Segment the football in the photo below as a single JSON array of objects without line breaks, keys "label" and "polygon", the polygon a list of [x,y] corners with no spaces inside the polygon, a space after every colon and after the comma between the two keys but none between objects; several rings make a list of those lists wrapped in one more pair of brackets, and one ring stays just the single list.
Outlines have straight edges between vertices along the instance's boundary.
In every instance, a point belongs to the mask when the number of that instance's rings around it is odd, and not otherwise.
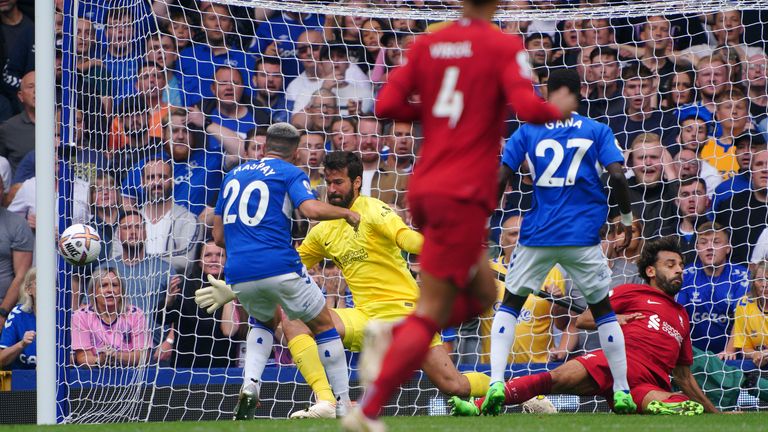
[{"label": "football", "polygon": [[101,250],[101,240],[100,236],[94,228],[88,225],[82,224],[75,224],[68,227],[62,234],[59,241],[59,252],[66,261],[74,265],[84,265],[93,262],[98,256]]}]

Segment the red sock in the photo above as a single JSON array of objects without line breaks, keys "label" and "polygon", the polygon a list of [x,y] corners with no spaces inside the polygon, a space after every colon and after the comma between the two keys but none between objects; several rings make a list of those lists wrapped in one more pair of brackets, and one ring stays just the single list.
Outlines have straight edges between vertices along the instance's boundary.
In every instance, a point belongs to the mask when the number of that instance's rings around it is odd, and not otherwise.
[{"label": "red sock", "polygon": [[479,301],[473,297],[465,293],[459,293],[454,300],[452,311],[447,326],[450,327],[457,326],[466,321],[476,317],[484,311]]},{"label": "red sock", "polygon": [[422,364],[429,350],[430,341],[439,328],[431,319],[414,315],[410,315],[393,330],[393,336],[391,344],[383,360],[381,370],[377,379],[367,390],[362,405],[362,411],[368,418],[377,418],[382,408],[402,382],[410,378],[414,370]]},{"label": "red sock", "polygon": [[545,372],[537,374],[519,377],[509,380],[505,385],[505,402],[508,404],[520,404],[536,396],[550,394],[552,387],[552,378],[550,372]]}]

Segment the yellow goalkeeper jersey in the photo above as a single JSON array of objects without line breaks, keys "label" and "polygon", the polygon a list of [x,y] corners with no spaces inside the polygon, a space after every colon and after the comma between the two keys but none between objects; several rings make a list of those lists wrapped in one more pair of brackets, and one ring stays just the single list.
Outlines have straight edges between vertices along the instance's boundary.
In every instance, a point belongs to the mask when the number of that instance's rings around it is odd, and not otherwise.
[{"label": "yellow goalkeeper jersey", "polygon": [[359,196],[350,209],[360,214],[361,220],[357,232],[343,220],[323,221],[312,228],[298,249],[302,262],[307,268],[311,268],[325,258],[332,259],[341,270],[351,292],[356,308],[364,309],[379,308],[389,303],[400,303],[412,308],[420,295],[416,282],[409,270],[398,243],[404,244],[403,239],[408,235],[410,242],[401,249],[411,253],[419,253],[423,239],[420,234],[410,229],[396,213],[385,203],[375,198]]},{"label": "yellow goalkeeper jersey", "polygon": [[[521,311],[515,333],[515,340],[508,361],[510,363],[547,363],[549,350],[552,346],[553,340],[551,327],[553,323],[552,303],[535,295],[529,295]],[[491,327],[496,308],[485,312],[481,317],[480,330],[482,341],[482,349],[481,362],[485,363],[489,362]],[[503,261],[501,257],[490,260],[491,269],[498,275],[496,282],[498,293],[498,300],[497,305],[502,302],[506,289],[504,283],[508,263]],[[565,292],[565,281],[563,275],[557,267],[553,267],[548,274],[542,287],[554,287],[552,294],[561,294]]]},{"label": "yellow goalkeeper jersey", "polygon": [[756,299],[745,296],[739,302],[734,313],[733,340],[735,349],[747,349],[756,350],[768,348],[768,315],[761,310]]}]

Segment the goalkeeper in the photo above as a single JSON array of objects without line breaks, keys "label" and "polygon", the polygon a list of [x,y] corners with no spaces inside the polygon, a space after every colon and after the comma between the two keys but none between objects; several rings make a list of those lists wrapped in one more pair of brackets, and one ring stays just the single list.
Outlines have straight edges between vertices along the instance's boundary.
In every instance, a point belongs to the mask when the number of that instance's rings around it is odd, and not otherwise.
[{"label": "goalkeeper", "polygon": [[[354,299],[355,308],[331,309],[332,318],[346,348],[358,352],[362,346],[364,330],[369,320],[395,321],[406,317],[415,308],[419,293],[418,287],[400,251],[417,254],[421,251],[423,236],[407,227],[400,217],[384,202],[360,195],[362,176],[362,162],[355,153],[338,151],[328,154],[324,161],[328,200],[331,205],[353,209],[361,214],[361,223],[357,230],[331,221],[321,222],[311,230],[298,250],[302,261],[307,268],[311,268],[325,258],[332,259],[341,270]],[[301,322],[284,320],[282,324],[294,362],[317,396],[319,402],[307,409],[292,413],[291,418],[336,418],[336,402],[317,355],[307,355],[317,351],[316,342],[307,327]],[[488,389],[489,377],[481,373],[458,373],[437,333],[432,341],[429,354],[421,367],[439,390],[449,395],[466,396],[483,396]],[[223,282],[217,282],[213,287],[198,291],[197,300],[213,295],[223,298],[213,305],[219,307],[234,296],[223,293],[227,288]],[[340,409],[342,414],[351,401],[342,399]],[[247,361],[245,375],[249,376]]]}]

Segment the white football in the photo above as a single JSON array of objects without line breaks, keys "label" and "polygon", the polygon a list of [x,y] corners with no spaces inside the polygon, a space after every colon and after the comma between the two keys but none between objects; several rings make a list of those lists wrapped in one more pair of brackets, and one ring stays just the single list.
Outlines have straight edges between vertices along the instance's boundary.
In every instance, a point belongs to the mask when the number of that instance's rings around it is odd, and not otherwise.
[{"label": "white football", "polygon": [[66,261],[74,265],[84,265],[92,262],[96,260],[101,250],[101,239],[99,234],[93,227],[83,224],[75,224],[68,227],[62,234],[59,241],[59,252]]}]

